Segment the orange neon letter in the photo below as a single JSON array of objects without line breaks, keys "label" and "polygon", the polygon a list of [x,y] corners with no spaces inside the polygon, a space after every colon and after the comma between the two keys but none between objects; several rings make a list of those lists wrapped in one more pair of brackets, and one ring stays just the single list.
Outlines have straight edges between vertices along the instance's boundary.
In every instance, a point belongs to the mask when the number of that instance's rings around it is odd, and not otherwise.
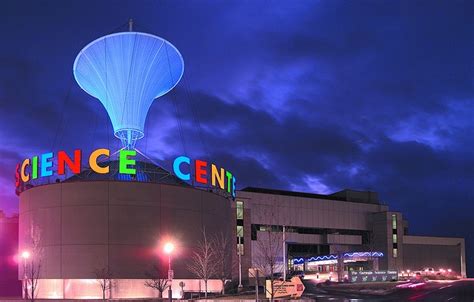
[{"label": "orange neon letter", "polygon": [[110,155],[110,150],[108,149],[98,149],[94,151],[90,154],[89,161],[89,165],[91,169],[95,172],[99,174],[105,174],[109,173],[109,166],[103,167],[99,166],[97,162],[98,157],[103,156],[101,155],[109,157]]},{"label": "orange neon letter", "polygon": [[30,166],[30,159],[25,159],[22,164],[21,166],[20,175],[21,173],[21,178],[22,182],[26,183],[27,182],[30,180],[30,175],[25,173],[26,168],[29,164]]}]

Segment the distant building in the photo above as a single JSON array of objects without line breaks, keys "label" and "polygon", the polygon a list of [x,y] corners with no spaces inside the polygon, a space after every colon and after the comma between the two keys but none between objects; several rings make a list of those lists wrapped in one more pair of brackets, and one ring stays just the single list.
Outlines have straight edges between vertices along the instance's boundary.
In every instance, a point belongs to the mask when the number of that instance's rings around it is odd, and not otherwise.
[{"label": "distant building", "polygon": [[[466,276],[465,247],[464,238],[433,237],[408,235],[408,223],[401,212],[390,211],[388,206],[379,202],[378,193],[349,190],[345,190],[327,195],[305,193],[249,187],[238,192],[235,207],[237,237],[241,236],[243,247],[243,264],[246,268],[259,266],[260,250],[266,246],[261,242],[268,239],[268,228],[282,235],[285,227],[286,245],[286,257],[288,268],[316,273],[320,276],[337,278],[338,265],[343,265],[345,274],[350,270],[368,270],[373,269],[417,272],[426,268],[432,268],[436,271],[450,271],[453,275]],[[278,271],[282,271],[283,252],[279,260]]]},{"label": "distant building", "polygon": [[4,212],[0,211],[0,297],[21,297],[21,283],[18,279],[18,266],[17,262],[18,248],[18,216],[7,217]]}]

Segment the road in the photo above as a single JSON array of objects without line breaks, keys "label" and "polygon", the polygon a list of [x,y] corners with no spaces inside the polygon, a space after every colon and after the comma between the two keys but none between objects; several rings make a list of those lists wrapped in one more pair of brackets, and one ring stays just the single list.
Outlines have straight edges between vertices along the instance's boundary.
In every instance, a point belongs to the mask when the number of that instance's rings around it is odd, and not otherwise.
[{"label": "road", "polygon": [[310,281],[304,282],[306,288],[304,296],[311,298],[319,302],[325,302],[329,301],[336,302],[364,301],[397,302],[409,301],[432,302],[474,302],[474,280],[470,279],[447,283],[431,282],[415,288],[398,288],[385,295],[376,295],[353,293],[349,293],[338,291],[337,286],[331,287],[320,287]]}]

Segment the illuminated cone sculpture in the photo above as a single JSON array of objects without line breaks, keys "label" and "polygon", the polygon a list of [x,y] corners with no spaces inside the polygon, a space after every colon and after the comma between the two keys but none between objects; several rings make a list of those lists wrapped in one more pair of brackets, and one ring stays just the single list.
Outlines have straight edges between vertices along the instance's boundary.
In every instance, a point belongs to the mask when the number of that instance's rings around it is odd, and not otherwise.
[{"label": "illuminated cone sculpture", "polygon": [[76,58],[73,68],[74,77],[81,88],[101,102],[107,111],[112,123],[115,136],[121,140],[124,147],[128,149],[134,149],[137,140],[144,137],[144,127],[146,117],[153,100],[169,92],[180,80],[184,71],[184,63],[181,54],[171,43],[159,37],[149,34],[138,32],[121,32],[102,37],[92,42],[82,49]]}]

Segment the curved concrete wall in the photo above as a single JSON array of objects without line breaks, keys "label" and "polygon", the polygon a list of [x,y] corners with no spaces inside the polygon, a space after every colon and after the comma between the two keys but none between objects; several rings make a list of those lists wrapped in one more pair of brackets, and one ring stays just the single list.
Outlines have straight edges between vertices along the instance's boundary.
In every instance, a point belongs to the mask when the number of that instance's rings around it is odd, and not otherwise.
[{"label": "curved concrete wall", "polygon": [[[30,249],[30,229],[35,225],[41,232],[40,245],[42,249],[42,258],[41,279],[95,279],[94,270],[108,265],[113,274],[114,279],[137,279],[144,278],[144,274],[159,257],[158,243],[162,238],[169,237],[177,242],[177,250],[172,263],[176,278],[193,278],[186,268],[186,262],[192,254],[192,250],[202,236],[202,228],[210,236],[221,231],[232,233],[230,228],[234,225],[231,220],[230,200],[212,193],[188,187],[148,183],[104,181],[82,182],[60,183],[36,187],[23,192],[20,197],[20,250]],[[167,265],[167,257],[162,261]],[[23,275],[21,265],[19,275]]]}]

